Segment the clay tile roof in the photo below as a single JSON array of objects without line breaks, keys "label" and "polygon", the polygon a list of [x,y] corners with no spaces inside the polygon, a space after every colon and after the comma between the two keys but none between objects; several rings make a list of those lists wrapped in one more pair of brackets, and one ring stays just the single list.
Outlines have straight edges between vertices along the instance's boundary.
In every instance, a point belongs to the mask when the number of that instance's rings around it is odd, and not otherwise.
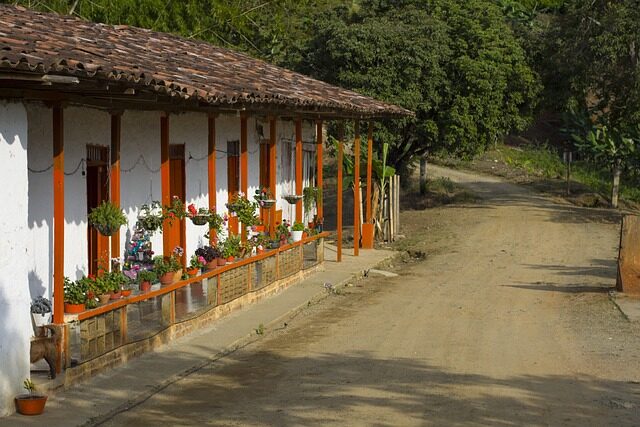
[{"label": "clay tile roof", "polygon": [[235,106],[249,108],[260,105],[299,112],[312,111],[373,117],[398,117],[412,115],[410,111],[311,78],[228,49],[217,47],[201,41],[124,25],[113,26],[89,22],[74,17],[38,12],[14,6],[0,5],[0,72],[21,71],[44,74],[48,73],[121,82],[132,86],[145,85],[147,89],[162,95],[169,95],[217,106]]}]

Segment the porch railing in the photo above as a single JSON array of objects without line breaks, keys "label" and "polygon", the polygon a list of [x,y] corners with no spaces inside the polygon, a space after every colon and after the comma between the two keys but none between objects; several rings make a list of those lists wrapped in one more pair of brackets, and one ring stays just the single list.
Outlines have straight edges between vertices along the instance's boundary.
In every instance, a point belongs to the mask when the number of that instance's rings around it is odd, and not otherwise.
[{"label": "porch railing", "polygon": [[135,293],[130,296],[79,314],[65,317],[69,333],[66,351],[69,358],[79,365],[125,345],[150,338],[175,324],[195,318],[220,305],[226,304],[249,293],[255,292],[277,281],[319,264],[324,260],[324,239],[329,233],[321,233],[288,245],[208,271],[198,276],[164,286],[157,283],[153,285],[151,290],[143,293]]}]

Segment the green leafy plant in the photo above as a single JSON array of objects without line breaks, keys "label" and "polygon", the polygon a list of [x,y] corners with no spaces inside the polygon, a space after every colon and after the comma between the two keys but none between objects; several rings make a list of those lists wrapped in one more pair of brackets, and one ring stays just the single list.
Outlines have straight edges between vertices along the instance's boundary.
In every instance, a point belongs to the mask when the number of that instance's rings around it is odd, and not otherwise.
[{"label": "green leafy plant", "polygon": [[107,201],[103,201],[100,205],[92,209],[92,210],[88,217],[89,223],[97,229],[103,235],[109,236],[116,232],[120,227],[127,224],[127,219],[122,210],[111,202]]},{"label": "green leafy plant", "polygon": [[160,255],[153,258],[154,265],[153,269],[159,278],[160,277],[169,272],[175,272],[181,269],[183,267],[180,263],[174,256],[166,257]]},{"label": "green leafy plant", "polygon": [[152,201],[151,204],[142,204],[140,212],[138,216],[138,221],[143,228],[151,233],[153,233],[158,230],[162,230],[164,218],[162,208],[162,206],[159,201]]},{"label": "green leafy plant", "polygon": [[85,283],[81,280],[77,281],[71,281],[68,277],[64,277],[64,301],[71,304],[84,304],[87,299],[87,287]]},{"label": "green leafy plant", "polygon": [[226,204],[228,209],[236,214],[239,220],[245,227],[254,225],[258,223],[255,213],[258,205],[256,202],[249,201],[247,197],[241,192],[232,197],[232,202]]},{"label": "green leafy plant", "polygon": [[282,223],[278,224],[276,227],[276,237],[281,241],[287,241],[290,236],[289,224],[288,223],[286,219],[283,219]]},{"label": "green leafy plant", "polygon": [[322,203],[322,188],[312,186],[303,188],[303,207],[305,215],[308,219],[311,211],[313,209]]},{"label": "green leafy plant", "polygon": [[223,244],[222,254],[224,258],[228,258],[232,256],[235,257],[239,255],[241,246],[241,240],[240,236],[236,235],[229,235]]},{"label": "green leafy plant", "polygon": [[51,302],[48,298],[41,296],[36,297],[31,303],[30,312],[36,314],[46,314],[52,312],[52,307]]},{"label": "green leafy plant", "polygon": [[28,392],[30,396],[33,396],[36,391],[36,386],[31,379],[28,378],[24,380],[23,384],[23,388]]},{"label": "green leafy plant", "polygon": [[177,196],[173,196],[171,204],[163,206],[163,219],[171,223],[175,220],[179,220],[184,219],[187,215],[186,209],[184,204],[181,199]]},{"label": "green leafy plant", "polygon": [[304,224],[299,222],[295,222],[292,227],[292,231],[304,231]]},{"label": "green leafy plant", "polygon": [[157,281],[158,280],[158,276],[156,272],[152,270],[140,270],[137,274],[137,279],[138,283],[147,282],[153,283]]}]

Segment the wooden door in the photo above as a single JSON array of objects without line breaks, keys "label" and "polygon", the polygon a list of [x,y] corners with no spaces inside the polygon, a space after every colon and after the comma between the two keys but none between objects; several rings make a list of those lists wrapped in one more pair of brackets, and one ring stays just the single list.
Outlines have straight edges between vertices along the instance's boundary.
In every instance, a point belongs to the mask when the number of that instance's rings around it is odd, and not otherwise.
[{"label": "wooden door", "polygon": [[[171,201],[175,195],[184,203],[186,200],[186,183],[185,160],[185,145],[170,145],[170,191]],[[174,220],[172,225],[168,229],[167,237],[170,243],[171,248],[179,246],[186,250],[186,229],[185,220],[183,219],[178,221]],[[185,254],[180,261],[185,265]]]},{"label": "wooden door", "polygon": [[[87,215],[93,209],[105,201],[109,200],[109,178],[108,169],[109,149],[106,147],[94,146],[89,145],[87,148],[86,180],[87,188]],[[107,269],[110,263],[109,248],[109,238],[100,234],[95,228],[88,224],[87,234],[88,244],[88,260],[89,274],[97,275],[99,266]]]}]

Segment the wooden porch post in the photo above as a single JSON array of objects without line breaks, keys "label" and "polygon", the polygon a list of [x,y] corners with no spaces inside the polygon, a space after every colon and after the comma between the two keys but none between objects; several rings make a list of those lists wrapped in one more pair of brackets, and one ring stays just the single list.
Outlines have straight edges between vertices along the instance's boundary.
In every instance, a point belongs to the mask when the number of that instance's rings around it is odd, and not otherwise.
[{"label": "wooden porch post", "polygon": [[[160,118],[161,132],[161,201],[163,205],[171,205],[170,182],[170,170],[169,147],[169,117],[168,113],[162,113]],[[168,231],[172,226],[167,219],[165,220],[163,226],[163,256],[169,256],[172,250],[169,238],[170,233]]]},{"label": "wooden porch post", "polygon": [[[317,182],[316,184],[319,191],[322,191],[323,185],[323,133],[322,135],[323,127],[323,123],[321,119],[316,122],[316,138],[317,142],[316,147],[316,156]],[[323,218],[323,197],[317,205],[317,218]]]},{"label": "wooden porch post", "polygon": [[[276,166],[277,145],[277,131],[276,124],[277,120],[275,117],[271,117],[269,123],[270,128],[269,151],[269,188],[272,194],[273,199],[277,200],[276,189],[276,172],[277,164]],[[269,232],[272,239],[275,235],[275,226],[276,204],[270,208],[269,219]]]},{"label": "wooden porch post", "polygon": [[366,212],[365,221],[367,224],[371,223],[371,219],[372,214],[371,210],[372,206],[371,207],[372,177],[372,168],[373,146],[373,122],[370,121],[369,124],[367,142],[367,166],[366,189]]},{"label": "wooden porch post", "polygon": [[[121,112],[111,113],[111,166],[110,177],[110,200],[115,206],[120,207],[121,200],[120,171],[121,132]],[[120,232],[119,229],[111,236],[111,257],[120,257]]]},{"label": "wooden porch post", "polygon": [[354,196],[354,256],[359,256],[360,236],[360,181],[360,145],[361,141],[360,136],[360,130],[359,121],[355,119],[354,159],[354,185],[353,183]]},{"label": "wooden porch post", "polygon": [[[210,210],[214,212],[216,211],[216,196],[217,192],[216,185],[216,131],[215,122],[217,115],[212,113],[208,117],[208,153],[207,157],[208,171],[208,205]],[[212,244],[216,239],[215,231],[210,231],[210,244]]]},{"label": "wooden porch post", "polygon": [[[240,158],[240,191],[248,198],[250,197],[248,193],[248,150],[247,117],[247,113],[241,113],[241,128],[240,143],[241,147]],[[246,229],[246,224],[241,224],[241,235],[242,241],[246,241],[247,236]]]},{"label": "wooden porch post", "polygon": [[[295,190],[297,195],[302,195],[303,191],[303,178],[302,164],[303,160],[302,151],[302,122],[301,118],[297,118],[295,122],[295,136],[296,140],[295,153]],[[304,222],[302,204],[299,200],[296,204],[296,222]]]},{"label": "wooden porch post", "polygon": [[338,147],[337,170],[337,190],[336,194],[337,202],[337,225],[336,223],[337,231],[337,262],[342,262],[342,201],[342,192],[343,170],[343,148],[344,128],[344,124],[342,121],[339,125],[338,136]]},{"label": "wooden porch post", "polygon": [[64,324],[64,225],[65,221],[64,196],[64,138],[63,115],[63,107],[59,104],[53,106],[53,204],[53,247],[54,251],[53,258],[53,292],[54,296],[53,319],[55,324]]}]

